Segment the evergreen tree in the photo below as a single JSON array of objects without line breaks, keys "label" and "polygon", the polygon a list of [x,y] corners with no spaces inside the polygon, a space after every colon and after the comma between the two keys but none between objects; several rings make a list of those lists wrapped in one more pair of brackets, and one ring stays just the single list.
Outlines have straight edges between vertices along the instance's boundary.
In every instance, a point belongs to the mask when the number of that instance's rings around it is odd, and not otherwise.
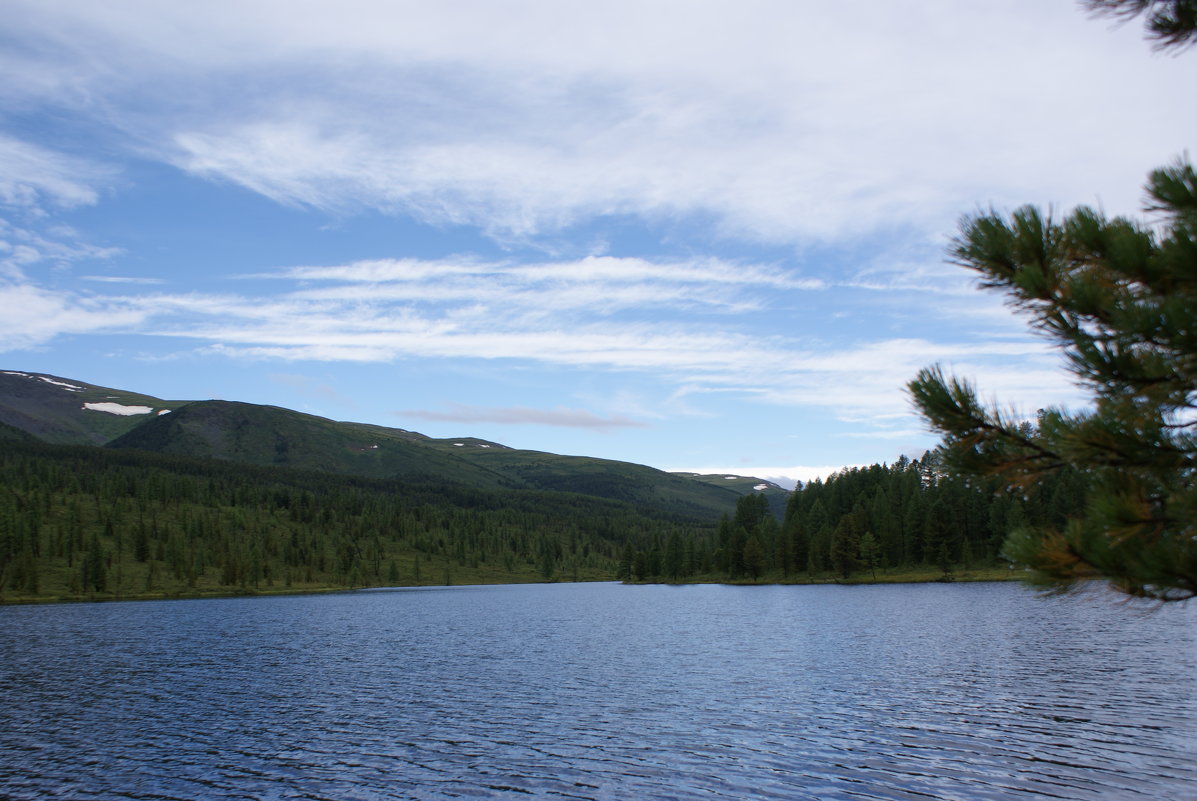
[{"label": "evergreen tree", "polygon": [[866,531],[864,535],[860,538],[859,549],[860,562],[864,568],[868,569],[872,577],[876,579],[876,569],[880,560],[880,547],[877,539],[871,531]]},{"label": "evergreen tree", "polygon": [[768,513],[768,500],[762,493],[755,493],[743,496],[738,499],[734,516],[732,521],[734,526],[738,526],[744,530],[746,534],[754,533],[757,527]]},{"label": "evergreen tree", "polygon": [[858,565],[857,557],[860,549],[860,536],[857,530],[857,523],[850,514],[844,517],[836,527],[832,535],[830,546],[830,560],[833,567],[844,579],[849,578]]},{"label": "evergreen tree", "polygon": [[745,573],[755,582],[765,570],[765,558],[763,546],[755,534],[748,537],[745,543],[743,551],[743,565]]},{"label": "evergreen tree", "polygon": [[672,581],[678,581],[683,576],[683,563],[684,553],[680,534],[675,530],[668,536],[664,557],[664,574]]},{"label": "evergreen tree", "polygon": [[732,546],[733,534],[732,523],[726,514],[721,516],[716,528],[716,567],[721,572],[730,573],[732,569]]},{"label": "evergreen tree", "polygon": [[1085,5],[1096,14],[1126,18],[1132,18],[1144,13],[1147,17],[1146,26],[1149,37],[1155,40],[1157,49],[1180,48],[1197,41],[1197,0],[1085,0]]},{"label": "evergreen tree", "polygon": [[952,562],[950,557],[948,545],[946,541],[941,541],[938,547],[935,561],[937,566],[943,574],[944,580],[951,580],[952,576]]},{"label": "evergreen tree", "polygon": [[1149,226],[1082,207],[1058,223],[1030,206],[1015,211],[1008,220],[992,212],[965,220],[950,252],[955,261],[980,273],[984,287],[1003,291],[1014,306],[1031,316],[1034,326],[1063,348],[1071,371],[1093,396],[1093,411],[1042,410],[1037,427],[1025,426],[1009,414],[982,405],[970,383],[946,376],[938,366],[925,369],[908,386],[923,415],[944,434],[948,466],[966,474],[998,477],[1014,492],[1034,494],[1070,468],[1084,477],[1079,516],[1024,528],[1007,540],[1006,554],[1032,568],[1034,582],[1059,591],[1083,580],[1103,576],[1125,593],[1164,601],[1197,596],[1197,384],[1197,175],[1189,164],[1179,163],[1152,173],[1148,184],[1149,210],[1159,214],[1159,226]]},{"label": "evergreen tree", "polygon": [[632,580],[635,557],[635,550],[630,540],[625,542],[616,578],[625,581]]},{"label": "evergreen tree", "polygon": [[89,541],[87,551],[81,568],[82,572],[82,584],[85,590],[93,590],[97,592],[104,592],[107,587],[107,573],[104,554],[100,542],[98,534],[94,533]]}]

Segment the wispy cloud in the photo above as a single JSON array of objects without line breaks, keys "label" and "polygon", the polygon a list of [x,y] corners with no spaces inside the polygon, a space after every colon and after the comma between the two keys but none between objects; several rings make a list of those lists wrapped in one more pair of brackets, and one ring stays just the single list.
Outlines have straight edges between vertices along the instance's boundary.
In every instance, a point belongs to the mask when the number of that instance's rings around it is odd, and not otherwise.
[{"label": "wispy cloud", "polygon": [[[0,134],[0,288],[0,349],[34,348],[64,334],[131,333],[202,354],[287,365],[309,362],[390,363],[405,359],[465,359],[633,375],[669,401],[671,413],[705,415],[724,398],[820,409],[878,438],[901,438],[911,427],[903,385],[920,367],[939,361],[1014,403],[1078,401],[1056,356],[992,299],[979,300],[964,272],[940,264],[939,253],[960,212],[990,204],[1101,202],[1111,213],[1136,209],[1144,170],[1193,145],[1197,104],[1180,103],[1188,77],[1174,61],[1150,58],[1136,30],[1107,31],[1063,5],[1040,2],[873,4],[864,16],[854,4],[638,2],[497,4],[468,0],[431,4],[301,3],[300,13],[283,14],[268,0],[214,0],[205,4],[9,0],[0,64],[22,80],[0,84],[6,120],[42,116],[53,144]],[[80,286],[81,262],[117,255],[56,223],[66,212],[101,201],[117,178],[111,167],[71,153],[98,153],[178,168],[171,174],[242,187],[285,206],[348,216],[362,210],[446,225],[465,225],[492,237],[487,256],[363,260],[268,269],[255,253],[225,293],[173,291],[125,265],[87,267]],[[586,428],[627,427],[649,417],[585,400],[608,416],[577,409],[448,407],[419,415],[481,415]],[[1065,66],[1087,78],[1062,91],[1033,91]],[[290,366],[275,379],[298,392],[322,392]],[[650,252],[620,239],[626,220],[629,240],[650,237]],[[424,254],[372,245],[354,253]],[[652,258],[610,254],[670,253]]]},{"label": "wispy cloud", "polygon": [[[1144,169],[1190,146],[1197,110],[1175,101],[1184,70],[1148,55],[1134,29],[1112,31],[1083,21],[1074,8],[1025,0],[992,8],[941,0],[909,7],[878,3],[863,17],[853,4],[697,4],[680,13],[672,3],[526,4],[500,10],[478,2],[391,6],[364,2],[334,8],[305,3],[303,13],[280,15],[270,2],[145,5],[136,1],[90,4],[12,0],[10,33],[33,44],[12,59],[35,88],[8,87],[7,97],[28,104],[35,93],[62,108],[112,121],[129,147],[198,175],[243,186],[285,204],[340,211],[369,208],[439,223],[470,223],[498,236],[537,237],[601,216],[629,215],[658,220],[709,218],[720,235],[783,242],[842,241],[875,231],[943,231],[963,208],[979,203],[1102,201],[1112,211],[1135,210]],[[62,171],[56,183],[13,184],[8,193],[45,192],[65,202],[90,202],[93,189]],[[1064,93],[1028,91],[1064,64],[1087,76]],[[40,154],[23,149],[15,159],[36,161]]]},{"label": "wispy cloud", "polygon": [[0,204],[27,209],[39,209],[45,206],[68,207],[95,203],[98,198],[99,187],[112,179],[113,170],[89,160],[57,152],[0,133]]},{"label": "wispy cloud", "polygon": [[428,410],[409,410],[395,411],[396,416],[442,422],[487,423],[519,425],[537,425],[598,430],[647,427],[647,423],[620,416],[602,417],[584,409],[557,408],[549,409],[539,409],[519,406],[511,407],[485,407],[454,403],[448,403],[444,411]]},{"label": "wispy cloud", "polygon": [[299,280],[312,286],[293,292],[292,297],[315,301],[374,303],[451,303],[477,313],[540,316],[578,310],[608,314],[627,309],[704,309],[709,311],[742,312],[758,307],[767,293],[779,290],[814,291],[826,288],[825,282],[778,267],[707,258],[684,261],[656,262],[640,258],[589,257],[577,260],[540,263],[489,263],[470,259],[427,261],[411,259],[366,261],[331,267],[295,267],[270,275],[252,276]]},{"label": "wispy cloud", "polygon": [[[254,361],[384,363],[406,358],[500,360],[573,369],[592,368],[653,376],[675,388],[671,401],[676,409],[686,408],[685,398],[725,392],[756,402],[821,408],[880,434],[911,414],[902,387],[922,366],[939,361],[1009,398],[1047,398],[1052,402],[1076,401],[1079,395],[1059,368],[1058,355],[1028,336],[947,343],[916,337],[820,337],[808,326],[788,336],[755,333],[750,315],[727,315],[725,305],[767,302],[808,292],[802,280],[763,267],[649,262],[643,260],[593,259],[544,265],[479,264],[468,261],[356,263],[339,268],[310,267],[287,269],[273,277],[292,283],[291,290],[269,296],[149,293],[112,296],[53,291],[25,284],[5,288],[20,312],[10,317],[0,336],[10,349],[42,342],[61,332],[116,331],[197,343],[206,354]],[[542,417],[590,428],[631,426],[633,417],[588,418],[569,409]],[[710,292],[731,297],[696,311],[692,298]],[[464,406],[424,413],[426,419],[458,419]],[[504,410],[503,423],[526,418],[528,410]],[[685,311],[673,319],[661,313],[671,305]]]},{"label": "wispy cloud", "polygon": [[5,311],[0,317],[0,352],[34,348],[65,334],[125,331],[136,329],[151,316],[151,311],[139,302],[116,298],[91,298],[75,296],[69,293],[50,291],[21,281],[21,283],[0,283],[0,307]]},{"label": "wispy cloud", "polygon": [[157,285],[165,283],[164,279],[147,277],[112,276],[96,275],[84,275],[79,277],[80,280],[102,283],[144,285]]},{"label": "wispy cloud", "polygon": [[352,405],[352,400],[344,395],[328,384],[301,374],[277,373],[272,373],[267,376],[270,381],[290,388],[302,395],[310,396],[344,405]]}]

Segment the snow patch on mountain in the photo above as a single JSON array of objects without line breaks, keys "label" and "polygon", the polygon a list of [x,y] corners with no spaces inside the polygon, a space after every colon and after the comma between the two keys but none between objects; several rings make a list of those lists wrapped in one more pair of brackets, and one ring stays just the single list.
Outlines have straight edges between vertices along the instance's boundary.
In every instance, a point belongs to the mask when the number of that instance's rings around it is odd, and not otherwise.
[{"label": "snow patch on mountain", "polygon": [[124,416],[128,416],[146,414],[153,412],[152,407],[142,406],[128,406],[117,403],[105,402],[98,403],[85,403],[81,406],[86,409]]},{"label": "snow patch on mountain", "polygon": [[42,381],[65,388],[69,391],[81,391],[85,388],[79,386],[59,381],[43,376],[30,374],[17,371],[0,371],[4,374],[20,376],[28,378],[36,378]]},{"label": "snow patch on mountain", "polygon": [[54,380],[44,376],[36,376],[41,380],[51,384],[63,387],[70,391],[82,391],[83,387],[67,383]]}]

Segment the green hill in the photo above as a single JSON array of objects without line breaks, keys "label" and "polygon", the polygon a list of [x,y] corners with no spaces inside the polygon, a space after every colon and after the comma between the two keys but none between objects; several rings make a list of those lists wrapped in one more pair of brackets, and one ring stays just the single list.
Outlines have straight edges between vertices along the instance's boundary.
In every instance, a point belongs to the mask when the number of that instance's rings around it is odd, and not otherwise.
[{"label": "green hill", "polygon": [[579,493],[618,500],[642,506],[667,509],[709,520],[734,509],[739,493],[726,488],[716,487],[652,468],[631,463],[588,457],[566,456],[527,450],[470,447],[461,449],[460,455],[470,462],[521,479],[526,485],[539,489]]},{"label": "green hill", "polygon": [[136,427],[154,416],[164,414],[184,403],[180,401],[165,401],[154,397],[45,374],[16,371],[0,371],[0,422],[29,433],[39,440],[57,444],[102,445]]},{"label": "green hill", "polygon": [[755,477],[725,474],[674,473],[676,475],[709,485],[730,490],[741,496],[757,493],[762,493],[767,497],[769,511],[779,520],[783,518],[791,493],[776,483]]},{"label": "green hill", "polygon": [[185,404],[172,413],[149,420],[107,444],[110,448],[143,450],[178,455],[221,459],[256,465],[273,465],[297,469],[378,478],[408,478],[436,479],[483,488],[519,487],[519,482],[423,444],[408,432],[339,422],[276,407],[225,401],[204,401]]},{"label": "green hill", "polygon": [[282,408],[229,401],[171,401],[44,374],[0,370],[0,423],[52,444],[93,445],[360,477],[433,481],[487,490],[537,490],[580,494],[623,502],[644,509],[706,521],[733,511],[738,498],[766,484],[771,506],[782,507],[772,495],[785,490],[752,477],[730,483],[664,472],[646,466],[611,460],[513,449],[499,443],[471,437],[435,439],[413,431],[354,422],[335,421]]}]

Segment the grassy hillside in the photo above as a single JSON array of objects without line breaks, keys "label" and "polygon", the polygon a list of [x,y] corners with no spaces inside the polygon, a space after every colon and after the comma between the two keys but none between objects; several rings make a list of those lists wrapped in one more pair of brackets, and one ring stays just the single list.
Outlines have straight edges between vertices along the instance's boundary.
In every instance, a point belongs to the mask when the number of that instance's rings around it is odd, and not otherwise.
[{"label": "grassy hillside", "polygon": [[256,465],[274,465],[297,469],[378,478],[405,477],[442,480],[484,488],[516,487],[521,483],[454,457],[398,430],[343,423],[275,407],[224,401],[206,401],[187,404],[168,415],[149,420],[108,444],[110,448],[135,449],[186,456],[222,459]]}]

